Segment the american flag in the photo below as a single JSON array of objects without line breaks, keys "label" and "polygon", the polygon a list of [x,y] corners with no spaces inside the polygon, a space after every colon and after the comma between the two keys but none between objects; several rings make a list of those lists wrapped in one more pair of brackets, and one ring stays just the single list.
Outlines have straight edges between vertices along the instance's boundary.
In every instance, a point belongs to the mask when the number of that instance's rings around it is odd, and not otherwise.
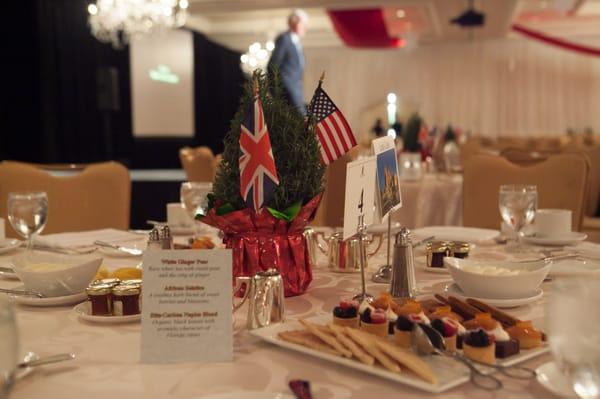
[{"label": "american flag", "polygon": [[341,112],[332,101],[319,84],[312,99],[309,109],[310,114],[316,118],[316,124],[315,129],[320,145],[321,158],[323,163],[327,165],[345,154],[357,144],[355,137],[347,121]]},{"label": "american flag", "polygon": [[279,183],[277,172],[267,127],[264,117],[262,106],[257,95],[249,108],[241,125],[240,146],[242,153],[239,160],[240,176],[240,192],[246,203],[247,207],[257,212],[271,197],[275,188]]}]

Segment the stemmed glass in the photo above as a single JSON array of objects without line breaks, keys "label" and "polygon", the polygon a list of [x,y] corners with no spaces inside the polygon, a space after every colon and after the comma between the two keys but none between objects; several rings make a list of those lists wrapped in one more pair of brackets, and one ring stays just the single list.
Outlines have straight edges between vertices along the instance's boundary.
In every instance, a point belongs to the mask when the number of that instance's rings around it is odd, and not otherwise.
[{"label": "stemmed glass", "polygon": [[15,192],[9,193],[8,200],[8,218],[11,225],[16,232],[28,240],[28,251],[33,250],[34,237],[44,229],[47,220],[48,210],[48,200],[46,192]]},{"label": "stemmed glass", "polygon": [[515,248],[515,252],[524,252],[521,241],[522,234],[522,229],[533,221],[537,208],[537,187],[530,185],[501,185],[499,192],[499,210],[504,221],[514,229],[517,233],[517,244]]},{"label": "stemmed glass", "polygon": [[597,309],[597,305],[600,301],[600,278],[589,276],[585,278],[566,278],[555,281],[546,307],[547,323],[547,331],[551,350],[555,358],[558,367],[567,378],[575,393],[582,399],[595,399],[600,398],[600,313]]},{"label": "stemmed glass", "polygon": [[10,390],[14,377],[13,373],[16,368],[18,361],[19,350],[18,334],[13,310],[11,305],[6,296],[0,297],[0,397],[5,397]]},{"label": "stemmed glass", "polygon": [[197,227],[200,223],[196,221],[196,216],[204,216],[208,210],[208,202],[207,195],[212,192],[212,183],[206,182],[185,182],[181,184],[180,195],[180,199],[182,204],[191,218],[194,222],[196,233],[201,229]]}]

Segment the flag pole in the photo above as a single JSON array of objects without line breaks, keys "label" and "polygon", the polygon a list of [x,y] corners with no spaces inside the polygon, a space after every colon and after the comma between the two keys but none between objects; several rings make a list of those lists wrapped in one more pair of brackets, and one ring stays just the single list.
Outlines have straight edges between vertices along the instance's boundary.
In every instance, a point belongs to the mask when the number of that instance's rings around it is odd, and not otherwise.
[{"label": "flag pole", "polygon": [[318,89],[321,88],[323,82],[325,77],[325,71],[323,71],[318,84]]},{"label": "flag pole", "polygon": [[314,103],[314,99],[317,94],[318,90],[322,88],[321,87],[325,77],[325,70],[323,70],[322,74],[319,80],[318,85],[313,95],[307,115],[308,119],[307,118],[308,122],[313,114]]}]

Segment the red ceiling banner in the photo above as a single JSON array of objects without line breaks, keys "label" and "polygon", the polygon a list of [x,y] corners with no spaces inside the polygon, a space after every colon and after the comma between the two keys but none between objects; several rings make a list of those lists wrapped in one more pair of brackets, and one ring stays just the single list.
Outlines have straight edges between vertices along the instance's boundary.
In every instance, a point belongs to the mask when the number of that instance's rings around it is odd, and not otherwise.
[{"label": "red ceiling banner", "polygon": [[398,48],[403,46],[405,41],[400,38],[390,37],[387,32],[382,9],[365,9],[361,10],[327,10],[336,31],[345,44],[351,47],[364,48]]},{"label": "red ceiling banner", "polygon": [[589,55],[600,56],[600,49],[598,48],[582,45],[565,40],[547,35],[538,31],[532,30],[522,25],[516,24],[512,24],[512,30],[533,39],[552,45],[573,51]]}]

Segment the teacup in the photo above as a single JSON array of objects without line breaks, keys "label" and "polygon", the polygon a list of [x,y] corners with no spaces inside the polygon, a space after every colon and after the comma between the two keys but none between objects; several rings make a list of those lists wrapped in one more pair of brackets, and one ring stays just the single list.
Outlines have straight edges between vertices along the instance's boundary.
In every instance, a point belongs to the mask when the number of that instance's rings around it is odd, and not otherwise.
[{"label": "teacup", "polygon": [[541,237],[558,237],[570,234],[571,232],[572,218],[572,211],[563,209],[538,209],[536,213],[535,222],[535,235]]}]

